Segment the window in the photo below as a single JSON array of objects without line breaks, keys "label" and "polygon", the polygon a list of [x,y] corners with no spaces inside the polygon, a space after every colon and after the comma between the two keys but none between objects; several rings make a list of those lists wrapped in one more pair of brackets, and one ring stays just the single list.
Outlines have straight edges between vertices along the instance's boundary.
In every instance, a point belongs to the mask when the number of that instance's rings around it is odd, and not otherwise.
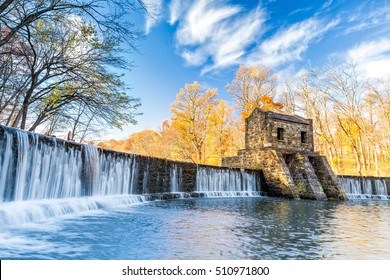
[{"label": "window", "polygon": [[280,141],[284,140],[284,128],[277,128],[277,140],[281,140]]},{"label": "window", "polygon": [[307,132],[303,131],[301,133],[301,143],[307,143]]}]

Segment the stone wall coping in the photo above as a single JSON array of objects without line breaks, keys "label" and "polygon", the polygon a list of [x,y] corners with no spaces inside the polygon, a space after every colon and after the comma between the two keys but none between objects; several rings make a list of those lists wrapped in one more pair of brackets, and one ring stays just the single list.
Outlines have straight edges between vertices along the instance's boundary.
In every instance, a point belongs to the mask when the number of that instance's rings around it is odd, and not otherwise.
[{"label": "stone wall coping", "polygon": [[127,157],[134,156],[141,158],[150,159],[154,159],[164,161],[170,164],[174,164],[183,165],[187,164],[197,166],[214,168],[226,170],[226,169],[233,170],[240,170],[242,169],[250,171],[258,171],[260,170],[241,168],[232,168],[213,165],[197,164],[193,162],[185,161],[177,161],[159,157],[155,157],[142,155],[121,151],[104,148],[93,145],[85,144],[67,140],[66,139],[58,138],[54,136],[41,134],[20,129],[3,125],[0,124],[0,130],[7,131],[5,130],[14,131],[22,131],[27,133],[30,135],[38,135],[39,139],[50,140],[55,140],[56,143],[59,143],[64,145],[68,145],[82,149],[86,146],[93,146],[97,148],[99,152],[113,154],[111,155]]},{"label": "stone wall coping", "polygon": [[356,178],[373,179],[381,179],[390,180],[390,176],[368,176],[352,175],[337,175],[336,173],[337,177],[342,178]]}]

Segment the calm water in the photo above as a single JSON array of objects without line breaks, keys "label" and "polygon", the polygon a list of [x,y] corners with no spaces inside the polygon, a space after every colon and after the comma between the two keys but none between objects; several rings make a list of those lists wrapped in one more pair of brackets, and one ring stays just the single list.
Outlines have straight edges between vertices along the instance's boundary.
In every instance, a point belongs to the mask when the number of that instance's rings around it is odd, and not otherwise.
[{"label": "calm water", "polygon": [[256,197],[250,198],[215,198],[183,199],[151,202],[118,208],[107,209],[91,212],[85,215],[53,219],[49,221],[13,227],[1,227],[0,232],[0,259],[390,259],[390,203],[385,201],[361,201],[341,203],[337,202],[297,201]]}]

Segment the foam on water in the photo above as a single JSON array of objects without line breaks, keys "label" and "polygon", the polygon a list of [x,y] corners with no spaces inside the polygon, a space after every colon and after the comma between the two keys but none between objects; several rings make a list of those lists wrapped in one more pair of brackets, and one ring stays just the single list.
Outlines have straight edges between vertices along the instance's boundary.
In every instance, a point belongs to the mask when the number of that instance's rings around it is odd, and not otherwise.
[{"label": "foam on water", "polygon": [[43,221],[53,218],[56,218],[71,215],[82,214],[86,212],[115,207],[126,206],[139,203],[144,203],[148,199],[142,195],[119,195],[117,196],[97,196],[73,198],[61,199],[50,199],[26,201],[18,201],[0,204],[0,224],[6,226],[17,226],[27,223],[31,223]]}]

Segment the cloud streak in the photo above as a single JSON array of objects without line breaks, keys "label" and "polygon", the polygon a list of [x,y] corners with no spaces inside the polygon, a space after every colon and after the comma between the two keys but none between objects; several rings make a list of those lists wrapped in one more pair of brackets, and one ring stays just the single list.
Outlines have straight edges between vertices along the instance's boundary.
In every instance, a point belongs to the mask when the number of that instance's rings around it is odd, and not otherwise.
[{"label": "cloud streak", "polygon": [[175,24],[179,18],[179,17],[181,13],[181,7],[182,9],[181,1],[179,0],[172,0],[169,5],[170,16],[169,23],[171,25]]},{"label": "cloud streak", "polygon": [[390,6],[383,6],[377,7],[369,11],[367,7],[362,6],[359,12],[349,16],[348,19],[348,24],[349,26],[345,29],[344,34],[348,34],[365,30],[383,25],[390,24]]},{"label": "cloud streak", "polygon": [[[202,74],[236,64],[239,64],[242,60],[242,56],[246,53],[248,46],[255,43],[256,39],[263,33],[261,27],[265,20],[265,14],[263,10],[258,8],[246,13],[241,5],[230,5],[225,2],[217,1],[196,0],[186,11],[184,15],[180,15],[181,19],[176,34],[178,51],[185,61],[187,65],[204,66],[202,70]],[[172,0],[170,14],[171,24],[175,23],[179,17],[176,4]]]},{"label": "cloud streak", "polygon": [[376,40],[363,42],[356,46],[350,49],[347,53],[347,57],[352,61],[358,64],[359,69],[365,72],[368,77],[375,78],[379,78],[390,75],[390,38],[384,38]]},{"label": "cloud streak", "polygon": [[282,64],[302,59],[301,55],[308,49],[310,44],[321,39],[324,34],[338,24],[340,20],[334,20],[326,24],[320,20],[312,18],[294,24],[287,28],[279,30],[276,34],[263,41],[252,54],[248,55],[247,64],[254,64],[261,63],[266,65],[269,67],[276,67]]},{"label": "cloud streak", "polygon": [[156,25],[161,17],[162,1],[163,0],[143,0],[144,3],[149,12],[150,13],[146,15],[145,22],[145,34],[149,34],[150,30]]},{"label": "cloud streak", "polygon": [[206,0],[198,0],[193,5],[188,12],[183,22],[180,26],[177,32],[177,39],[180,45],[191,45],[203,43],[208,39],[212,38],[220,24],[240,12],[240,7],[227,5],[225,6],[218,6],[213,3]]}]

